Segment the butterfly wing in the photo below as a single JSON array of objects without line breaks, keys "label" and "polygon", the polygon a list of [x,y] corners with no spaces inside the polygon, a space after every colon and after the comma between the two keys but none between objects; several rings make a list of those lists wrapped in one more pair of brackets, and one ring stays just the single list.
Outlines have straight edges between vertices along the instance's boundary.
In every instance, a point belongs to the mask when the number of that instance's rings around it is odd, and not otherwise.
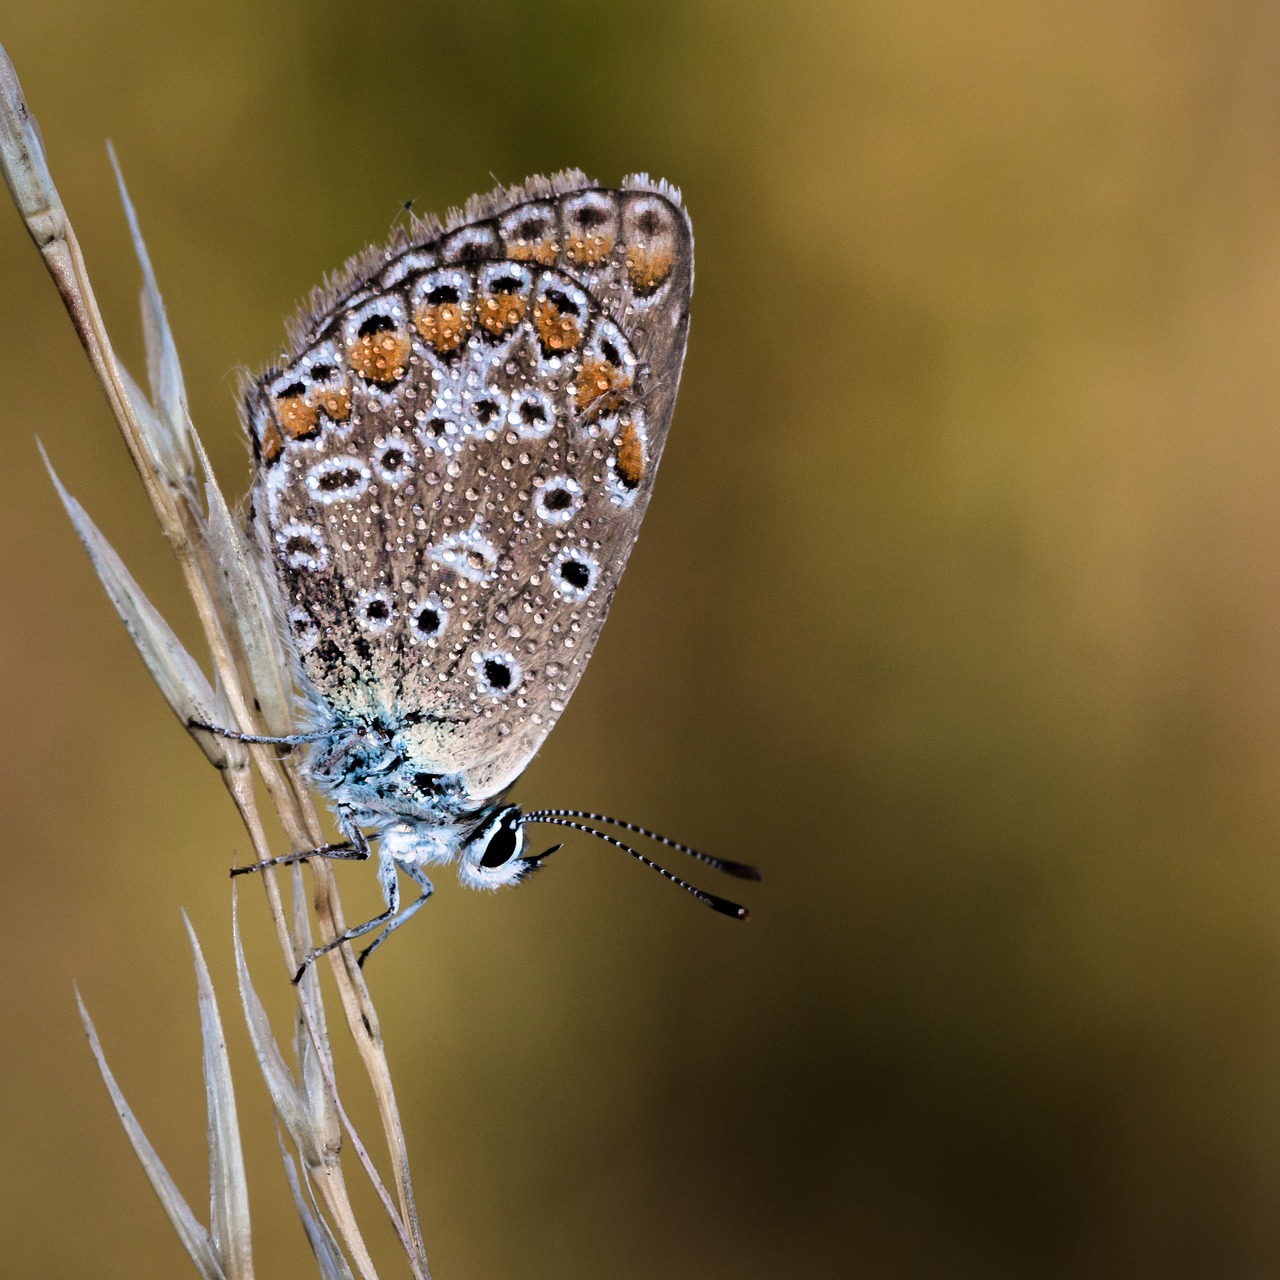
[{"label": "butterfly wing", "polygon": [[462,775],[468,795],[481,801],[501,792],[522,771],[564,709],[597,640],[648,502],[673,409],[685,347],[692,280],[692,235],[676,191],[640,176],[606,190],[573,172],[476,199],[444,226],[424,224],[352,264],[296,325],[291,353],[250,388],[245,401],[257,466],[254,490],[255,526],[281,583],[304,690],[318,714],[419,730],[430,771]]}]

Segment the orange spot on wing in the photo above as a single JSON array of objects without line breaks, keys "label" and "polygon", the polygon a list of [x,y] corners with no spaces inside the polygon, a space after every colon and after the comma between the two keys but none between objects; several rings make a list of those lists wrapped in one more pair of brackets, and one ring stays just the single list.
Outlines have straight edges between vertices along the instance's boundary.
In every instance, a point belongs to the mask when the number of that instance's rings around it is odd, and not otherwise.
[{"label": "orange spot on wing", "polygon": [[500,337],[514,329],[523,318],[527,305],[525,297],[519,294],[496,292],[481,296],[477,308],[477,320],[492,335]]},{"label": "orange spot on wing", "polygon": [[632,489],[636,488],[643,478],[645,469],[644,444],[639,431],[633,423],[628,422],[623,429],[619,440],[615,466],[616,473],[623,484]]},{"label": "orange spot on wing", "polygon": [[385,386],[392,385],[404,377],[411,349],[408,335],[400,330],[380,329],[357,337],[348,347],[348,360],[353,370],[368,381]]},{"label": "orange spot on wing", "polygon": [[535,326],[544,347],[551,352],[561,352],[574,349],[581,343],[583,335],[577,316],[562,312],[558,306],[548,298],[543,298],[535,304],[533,314]]},{"label": "orange spot on wing", "polygon": [[441,352],[450,352],[459,347],[471,330],[472,320],[470,304],[460,300],[435,303],[423,303],[414,311],[414,323],[424,340]]},{"label": "orange spot on wing", "polygon": [[515,241],[508,244],[507,255],[511,260],[521,262],[535,262],[544,266],[553,266],[558,258],[559,246],[554,236],[549,235],[542,239],[535,241]]},{"label": "orange spot on wing", "polygon": [[548,207],[540,210],[517,211],[503,222],[503,230],[507,256],[512,260],[522,262],[536,262],[545,266],[555,265],[560,248],[556,238],[554,215]]},{"label": "orange spot on wing", "polygon": [[276,462],[283,452],[283,439],[279,429],[274,422],[267,422],[260,443],[261,456],[268,465]]},{"label": "orange spot on wing", "polygon": [[608,256],[616,243],[616,237],[612,230],[606,228],[599,231],[573,232],[569,235],[566,246],[566,256],[577,265],[587,266],[596,264]]},{"label": "orange spot on wing", "polygon": [[337,422],[345,421],[349,417],[351,409],[351,395],[350,390],[346,385],[331,389],[325,389],[319,392],[318,405],[331,420]]},{"label": "orange spot on wing", "polygon": [[643,294],[651,292],[666,280],[674,266],[674,249],[669,245],[659,243],[653,246],[635,245],[628,246],[626,258],[627,271],[634,289]]},{"label": "orange spot on wing", "polygon": [[284,434],[295,440],[307,438],[319,430],[319,408],[304,395],[292,395],[277,399],[275,403],[276,418]]},{"label": "orange spot on wing", "polygon": [[618,366],[597,357],[587,356],[583,360],[575,378],[575,403],[579,412],[595,409],[606,409],[616,406],[619,396],[631,383],[631,378]]}]

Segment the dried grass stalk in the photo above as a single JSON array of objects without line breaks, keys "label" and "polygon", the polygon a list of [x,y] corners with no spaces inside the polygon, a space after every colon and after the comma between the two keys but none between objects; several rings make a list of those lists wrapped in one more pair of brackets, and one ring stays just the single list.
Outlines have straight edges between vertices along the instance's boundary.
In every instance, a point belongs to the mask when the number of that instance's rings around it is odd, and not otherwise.
[{"label": "dried grass stalk", "polygon": [[[288,667],[269,604],[270,591],[239,523],[233,518],[190,419],[180,361],[135,212],[120,177],[121,196],[143,277],[141,303],[149,388],[144,392],[115,357],[69,217],[53,182],[38,127],[30,114],[12,64],[0,47],[0,164],[11,195],[57,287],[107,399],[165,537],[178,560],[209,648],[212,682],[151,604],[78,502],[53,477],[56,488],[105,587],[158,686],[185,727],[195,719],[252,734],[282,735],[295,731]],[[375,1097],[394,1190],[389,1191],[340,1100],[316,965],[296,987],[295,1075],[278,1045],[249,977],[236,925],[234,937],[242,1003],[258,1063],[279,1119],[286,1172],[306,1235],[323,1277],[375,1279],[376,1273],[350,1202],[342,1156],[342,1135],[367,1173],[392,1222],[415,1280],[430,1280],[411,1184],[407,1148],[374,1006],[348,946],[327,953],[341,1008]],[[106,1066],[93,1026],[80,1005],[92,1048],[128,1136],[196,1267],[207,1280],[248,1280],[252,1275],[248,1205],[230,1075],[214,995],[194,935],[209,1112],[211,1212],[208,1230],[194,1218],[142,1132]],[[257,778],[296,853],[325,843],[314,801],[296,760],[263,745],[247,745],[188,729],[221,776],[245,825],[258,862],[272,858],[258,804]],[[311,946],[303,872],[291,868],[292,907],[286,910],[275,868],[260,874],[286,974],[292,976]],[[340,936],[346,925],[330,867],[319,859],[307,864],[318,927],[325,939]]]}]

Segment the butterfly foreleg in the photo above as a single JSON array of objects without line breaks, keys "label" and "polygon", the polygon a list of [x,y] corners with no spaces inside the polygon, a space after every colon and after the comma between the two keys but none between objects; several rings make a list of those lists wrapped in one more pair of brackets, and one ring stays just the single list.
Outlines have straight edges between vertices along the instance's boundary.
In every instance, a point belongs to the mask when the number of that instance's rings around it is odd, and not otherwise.
[{"label": "butterfly foreleg", "polygon": [[344,821],[341,826],[348,838],[342,841],[284,855],[231,869],[231,876],[253,873],[270,868],[308,861],[313,858],[323,858],[338,860],[366,861],[372,855],[368,840],[357,825]]},{"label": "butterfly foreleg", "polygon": [[200,730],[222,738],[247,744],[272,745],[287,747],[293,747],[314,743],[323,740],[330,735],[327,730],[308,733],[278,736],[249,734],[193,719],[187,721],[186,726],[189,730]]}]

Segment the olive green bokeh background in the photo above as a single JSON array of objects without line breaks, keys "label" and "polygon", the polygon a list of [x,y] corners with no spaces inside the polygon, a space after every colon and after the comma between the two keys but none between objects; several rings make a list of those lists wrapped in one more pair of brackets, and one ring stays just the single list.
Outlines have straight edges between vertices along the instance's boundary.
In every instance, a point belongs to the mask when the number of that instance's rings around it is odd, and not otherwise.
[{"label": "olive green bokeh background", "polygon": [[[438,210],[492,184],[574,164],[607,181],[643,168],[681,184],[698,234],[698,280],[685,382],[654,505],[590,673],[517,798],[606,809],[768,868],[745,929],[709,914],[603,846],[575,843],[525,890],[481,898],[441,875],[439,899],[370,966],[411,1140],[436,1277],[1256,1277],[1280,1267],[1280,20],[1253,3],[807,3],[135,4],[51,1],[8,9],[2,24],[123,355],[141,373],[133,263],[102,142],[114,140],[139,209],[185,364],[193,411],[229,493],[246,487],[232,374],[274,354],[286,312],[326,270],[383,233],[404,199]],[[110,1110],[76,1023],[71,981],[79,981],[121,1082],[193,1203],[205,1198],[195,998],[179,905],[201,934],[223,998],[247,1135],[260,1274],[314,1275],[282,1178],[267,1104],[234,1005],[226,869],[246,847],[217,781],[150,687],[41,472],[33,435],[183,635],[194,634],[178,581],[67,321],[15,216],[0,214],[0,343],[5,381],[2,623],[5,977],[0,1004],[0,1269],[15,1275],[140,1277],[189,1271]],[[255,889],[242,902],[260,985],[283,984]],[[341,868],[350,913],[377,905],[371,873]]]}]

